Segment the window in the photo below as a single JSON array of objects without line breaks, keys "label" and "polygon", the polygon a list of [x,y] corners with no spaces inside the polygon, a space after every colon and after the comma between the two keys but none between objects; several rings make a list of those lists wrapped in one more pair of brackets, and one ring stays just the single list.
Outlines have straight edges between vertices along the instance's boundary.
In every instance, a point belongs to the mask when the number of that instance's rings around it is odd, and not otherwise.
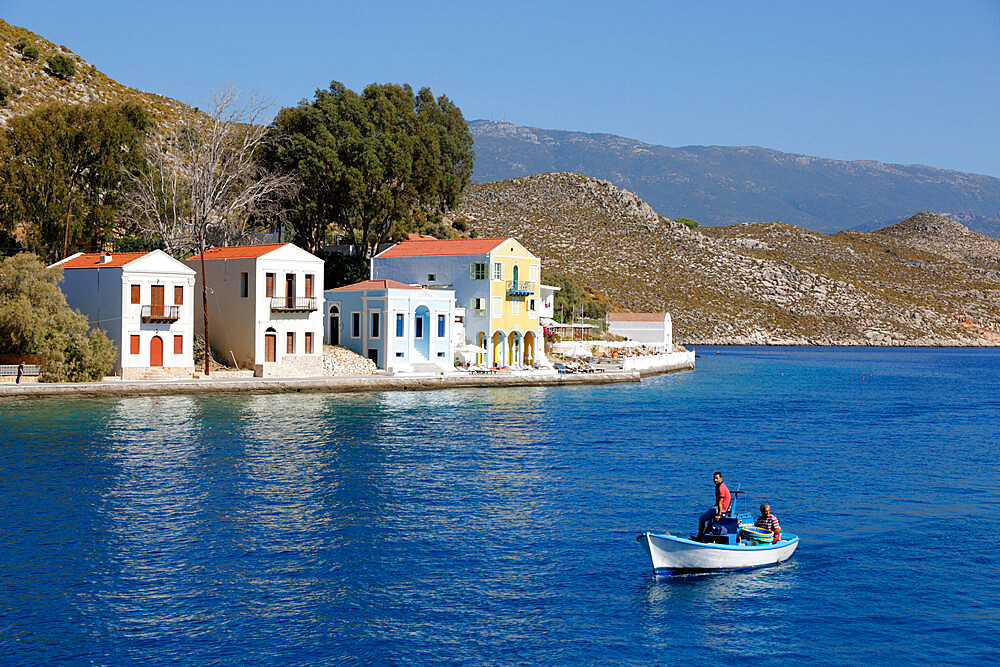
[{"label": "window", "polygon": [[266,273],[266,278],[265,295],[268,299],[274,297],[274,293],[275,273]]},{"label": "window", "polygon": [[396,313],[396,336],[400,337],[404,336],[404,329],[405,315],[401,313]]},{"label": "window", "polygon": [[378,349],[368,349],[368,358],[372,360],[372,362],[378,365]]},{"label": "window", "polygon": [[511,311],[513,315],[519,315],[519,305],[520,299],[516,298],[512,300]]},{"label": "window", "polygon": [[531,312],[535,312],[537,308],[537,300],[533,298],[532,298],[528,300],[528,311]]},{"label": "window", "polygon": [[249,279],[248,272],[241,272],[240,277],[240,296],[244,298],[248,297],[249,287]]},{"label": "window", "polygon": [[140,335],[130,335],[130,354],[136,355],[140,353]]},{"label": "window", "polygon": [[536,264],[530,264],[529,267],[529,280],[533,282],[537,282],[538,280],[539,266]]},{"label": "window", "polygon": [[313,332],[307,332],[303,335],[305,336],[304,343],[304,354],[313,354]]},{"label": "window", "polygon": [[494,296],[492,300],[492,317],[502,317],[502,304],[503,300],[501,296]]},{"label": "window", "polygon": [[371,312],[371,326],[369,334],[369,337],[376,338],[380,337],[380,312]]},{"label": "window", "polygon": [[174,335],[174,354],[179,355],[183,354],[183,335]]},{"label": "window", "polygon": [[174,305],[183,305],[183,286],[174,286]]},{"label": "window", "polygon": [[295,336],[294,332],[288,332],[286,338],[286,354],[294,354],[295,350]]},{"label": "window", "polygon": [[402,352],[396,352],[395,355],[398,358],[402,358],[404,357],[404,353]]},{"label": "window", "polygon": [[361,312],[352,312],[351,314],[352,338],[360,338],[361,320]]},{"label": "window", "polygon": [[436,274],[427,274],[427,281],[428,283],[435,282],[436,280]]},{"label": "window", "polygon": [[444,337],[445,335],[446,316],[440,313],[437,317],[437,321],[438,337]]},{"label": "window", "polygon": [[486,310],[486,298],[473,298],[470,302],[471,309],[473,310],[473,315],[476,316],[483,317],[487,315]]},{"label": "window", "polygon": [[415,338],[420,339],[424,337],[424,333],[423,329],[424,319],[420,316],[415,316]]},{"label": "window", "polygon": [[304,296],[308,298],[314,297],[314,275],[310,274],[305,274],[305,292]]},{"label": "window", "polygon": [[487,277],[487,263],[472,263],[470,266],[470,279],[475,280],[485,280]]},{"label": "window", "polygon": [[131,304],[140,304],[140,285],[131,285]]},{"label": "window", "polygon": [[438,352],[436,356],[442,358],[445,357],[445,353],[443,352]]},{"label": "window", "polygon": [[502,263],[498,262],[493,262],[493,280],[504,280],[504,268]]}]

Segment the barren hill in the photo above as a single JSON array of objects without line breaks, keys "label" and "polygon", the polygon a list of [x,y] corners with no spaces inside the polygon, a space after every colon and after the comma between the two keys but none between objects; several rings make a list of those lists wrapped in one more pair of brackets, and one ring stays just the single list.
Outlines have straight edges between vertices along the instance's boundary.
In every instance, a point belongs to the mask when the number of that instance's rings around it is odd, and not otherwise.
[{"label": "barren hill", "polygon": [[[5,106],[0,106],[0,126],[4,126],[11,117],[25,114],[38,107],[55,101],[73,103],[137,101],[149,110],[162,131],[168,130],[187,114],[195,113],[194,109],[172,98],[141,91],[122,85],[99,71],[96,66],[84,60],[65,46],[57,45],[24,28],[16,27],[0,19],[0,80],[17,88],[20,92],[9,97]],[[58,53],[73,58],[76,68],[75,75],[65,80],[48,72],[47,60]],[[39,50],[38,57],[26,58],[16,47],[20,40],[26,40]]]},{"label": "barren hill", "polygon": [[775,222],[692,229],[660,216],[634,194],[602,181],[572,173],[556,172],[470,186],[456,215],[480,236],[515,235],[549,267],[570,275],[592,292],[609,298],[617,307],[632,310],[671,310],[678,339],[693,343],[873,345],[1000,345],[1000,241],[975,233],[943,217],[925,213],[876,233],[848,232],[826,235]]}]

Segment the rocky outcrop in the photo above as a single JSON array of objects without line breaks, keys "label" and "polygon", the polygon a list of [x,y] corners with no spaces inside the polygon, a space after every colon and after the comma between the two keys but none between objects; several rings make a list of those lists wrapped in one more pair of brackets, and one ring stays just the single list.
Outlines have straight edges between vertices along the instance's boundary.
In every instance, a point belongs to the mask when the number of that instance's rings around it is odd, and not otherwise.
[{"label": "rocky outcrop", "polygon": [[922,345],[1000,345],[1000,241],[973,232],[945,216],[924,213],[875,233],[848,232],[826,235],[775,222],[692,229],[658,215],[636,196],[606,182],[563,171],[470,186],[455,217],[463,219],[480,236],[516,236],[550,268],[570,275],[593,294],[624,310],[672,311],[675,335],[679,341],[702,344]]}]

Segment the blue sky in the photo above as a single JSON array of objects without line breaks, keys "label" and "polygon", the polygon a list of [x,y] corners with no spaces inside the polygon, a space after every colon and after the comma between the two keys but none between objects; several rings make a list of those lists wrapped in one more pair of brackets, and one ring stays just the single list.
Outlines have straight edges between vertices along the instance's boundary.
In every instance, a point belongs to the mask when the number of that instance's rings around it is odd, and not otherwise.
[{"label": "blue sky", "polygon": [[481,3],[469,2],[258,2],[91,0],[85,3],[36,0],[0,0],[0,17],[67,46],[120,82],[198,105],[228,80],[272,98],[278,107],[292,105],[336,79],[357,90],[372,82],[404,82],[450,96],[469,119],[490,118],[544,128],[613,133],[661,145],[754,145],[831,158],[920,164],[1000,176],[1000,0],[809,2],[754,1]]}]

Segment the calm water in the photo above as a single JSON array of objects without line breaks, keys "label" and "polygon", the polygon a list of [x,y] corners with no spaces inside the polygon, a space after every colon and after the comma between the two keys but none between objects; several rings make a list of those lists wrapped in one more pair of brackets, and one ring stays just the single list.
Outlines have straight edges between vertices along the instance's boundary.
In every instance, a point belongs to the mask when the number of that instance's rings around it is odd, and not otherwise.
[{"label": "calm water", "polygon": [[[244,664],[249,663],[573,663],[770,662],[967,664],[997,660],[1000,625],[999,351],[705,349],[697,371],[620,386],[340,395],[178,397],[0,403],[0,657],[4,663]],[[697,513],[713,502],[711,473],[717,469],[750,493],[743,507],[769,500],[784,529],[802,536],[798,553],[785,565],[758,571],[656,580],[635,535],[646,529],[692,530]]]}]

